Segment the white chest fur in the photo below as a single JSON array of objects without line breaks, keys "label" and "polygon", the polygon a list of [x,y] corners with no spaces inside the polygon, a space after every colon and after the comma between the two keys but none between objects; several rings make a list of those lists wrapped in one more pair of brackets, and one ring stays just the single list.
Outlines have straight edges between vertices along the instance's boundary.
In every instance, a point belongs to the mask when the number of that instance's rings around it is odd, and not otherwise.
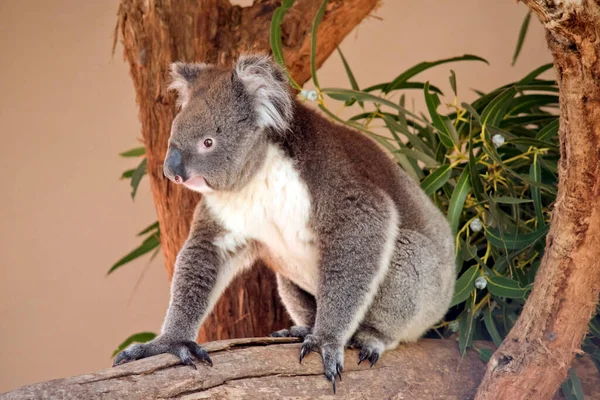
[{"label": "white chest fur", "polygon": [[301,179],[291,160],[278,148],[270,146],[264,165],[246,186],[237,192],[216,192],[205,195],[207,205],[228,232],[224,237],[220,238],[217,244],[227,250],[232,250],[252,240],[260,243],[262,256],[269,265],[279,273],[291,280],[308,292],[316,293],[319,254],[315,243],[315,236],[309,225],[311,206],[311,199],[306,185]]}]

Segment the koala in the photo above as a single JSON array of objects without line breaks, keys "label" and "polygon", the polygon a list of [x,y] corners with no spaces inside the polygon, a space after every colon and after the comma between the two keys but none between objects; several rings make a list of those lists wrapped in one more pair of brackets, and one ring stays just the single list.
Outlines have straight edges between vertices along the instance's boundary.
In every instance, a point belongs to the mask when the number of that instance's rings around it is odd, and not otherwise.
[{"label": "koala", "polygon": [[291,96],[285,72],[266,55],[246,54],[229,67],[177,62],[171,66],[172,88],[178,92],[180,111],[174,120],[164,165],[165,177],[203,195],[196,208],[189,236],[177,257],[171,289],[171,299],[160,335],[148,343],[132,345],[116,356],[115,365],[163,353],[173,353],[185,364],[194,367],[193,357],[213,365],[206,351],[194,341],[200,326],[233,277],[261,260],[276,273],[279,295],[295,325],[271,335],[301,337],[300,361],[313,350],[321,353],[325,377],[334,385],[344,368],[344,346],[360,348],[359,362],[368,360],[372,366],[385,350],[416,340],[443,317],[449,307],[454,290],[455,274],[454,240],[446,218],[420,188],[375,142],[361,133],[331,121]]}]

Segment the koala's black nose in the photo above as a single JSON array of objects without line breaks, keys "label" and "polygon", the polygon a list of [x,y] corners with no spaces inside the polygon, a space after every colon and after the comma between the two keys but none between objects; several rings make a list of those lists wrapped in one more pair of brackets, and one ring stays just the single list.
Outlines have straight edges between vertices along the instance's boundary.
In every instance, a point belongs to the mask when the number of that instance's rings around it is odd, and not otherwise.
[{"label": "koala's black nose", "polygon": [[166,177],[178,183],[183,183],[187,178],[183,162],[183,159],[181,151],[173,146],[169,146],[169,149],[166,156],[163,166],[163,172]]}]

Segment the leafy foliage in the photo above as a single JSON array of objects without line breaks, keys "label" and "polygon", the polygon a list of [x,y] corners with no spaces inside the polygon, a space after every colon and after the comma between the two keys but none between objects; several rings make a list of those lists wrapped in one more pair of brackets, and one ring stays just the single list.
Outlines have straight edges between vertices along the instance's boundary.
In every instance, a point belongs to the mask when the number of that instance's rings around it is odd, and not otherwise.
[{"label": "leafy foliage", "polygon": [[[154,250],[154,252],[151,258],[154,258],[160,249],[160,228],[158,222],[156,221],[140,232],[137,236],[142,236],[147,235],[140,245],[128,253],[112,265],[107,274],[110,274],[126,264]],[[131,196],[134,200],[141,180],[147,173],[147,160],[145,156],[145,147],[137,147],[120,153],[120,156],[127,158],[142,158],[136,168],[127,170],[122,173],[121,179],[129,179],[132,190]]]},{"label": "leafy foliage", "polygon": [[[420,63],[398,74],[396,78],[361,90],[346,58],[339,52],[352,89],[321,87],[313,64],[318,23],[323,15],[318,15],[313,26],[311,61],[319,108],[334,120],[367,134],[385,148],[410,177],[418,181],[437,206],[446,213],[455,236],[458,279],[452,306],[445,319],[433,330],[445,337],[457,335],[461,353],[472,347],[474,339],[492,340],[499,346],[515,323],[527,299],[543,255],[552,206],[555,200],[558,182],[557,163],[559,159],[558,140],[558,88],[555,81],[540,78],[541,74],[551,68],[552,64],[543,65],[519,80],[499,87],[486,93],[478,92],[479,97],[470,103],[458,102],[457,75],[451,70],[450,81],[454,96],[453,102],[442,106],[439,89],[428,82],[414,80],[417,75],[431,68],[453,62],[486,61],[479,57],[471,55]],[[596,316],[591,322],[583,347],[600,368],[600,317]],[[406,109],[404,93],[407,89],[422,89],[429,116]],[[562,389],[567,397],[581,399],[581,385],[572,369]],[[522,25],[513,59],[513,64],[519,55],[527,31],[530,17],[528,13]],[[358,102],[360,106],[359,112],[348,118],[341,117],[343,111],[354,111],[353,105]],[[475,349],[486,362],[492,354],[486,349]]]}]

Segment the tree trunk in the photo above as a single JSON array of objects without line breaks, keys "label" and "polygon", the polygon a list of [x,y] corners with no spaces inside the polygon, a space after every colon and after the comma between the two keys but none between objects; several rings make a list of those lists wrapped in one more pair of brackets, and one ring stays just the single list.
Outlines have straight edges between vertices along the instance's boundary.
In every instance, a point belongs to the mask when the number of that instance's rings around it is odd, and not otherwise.
[{"label": "tree trunk", "polygon": [[[117,29],[122,39],[125,57],[128,62],[135,89],[147,157],[147,168],[161,231],[161,244],[167,271],[171,277],[176,256],[187,237],[193,210],[200,196],[173,184],[163,177],[162,165],[166,152],[171,124],[176,113],[174,95],[166,91],[169,64],[174,61],[201,62],[225,64],[234,60],[241,51],[269,51],[269,29],[272,12],[282,1],[270,0],[255,0],[251,7],[232,6],[227,0],[122,0],[119,8]],[[278,299],[273,275],[263,266],[258,266],[232,283],[203,325],[199,335],[200,341],[264,335],[289,323]],[[300,85],[310,78],[310,28],[322,0],[297,0],[284,19],[282,28],[285,60],[292,75]],[[378,0],[331,0],[319,29],[319,42],[317,50],[317,62],[320,66],[345,37],[376,5]]]},{"label": "tree trunk", "polygon": [[580,352],[580,345],[586,333],[589,320],[597,304],[600,287],[600,2],[596,0],[524,0],[546,27],[548,44],[554,57],[555,69],[560,89],[560,126],[559,133],[561,156],[559,164],[559,186],[545,253],[531,294],[516,324],[490,361],[485,377],[477,395],[477,399],[550,399],[565,378],[575,353]]}]

